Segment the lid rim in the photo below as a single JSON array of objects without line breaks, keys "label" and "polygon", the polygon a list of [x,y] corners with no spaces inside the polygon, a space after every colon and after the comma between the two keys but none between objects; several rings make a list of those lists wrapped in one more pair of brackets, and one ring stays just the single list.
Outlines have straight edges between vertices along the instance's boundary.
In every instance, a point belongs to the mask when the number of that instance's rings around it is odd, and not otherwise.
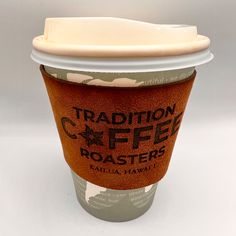
[{"label": "lid rim", "polygon": [[32,51],[31,58],[37,63],[57,68],[72,70],[82,71],[105,72],[123,73],[142,72],[163,71],[180,69],[192,67],[207,63],[213,59],[213,54],[207,49],[197,52],[190,54],[176,56],[154,57],[140,57],[118,58],[112,58],[82,57],[76,57],[62,56],[54,55],[46,53],[33,49]]},{"label": "lid rim", "polygon": [[84,45],[68,44],[58,43],[56,44],[52,42],[43,40],[44,36],[40,35],[33,39],[33,49],[46,53],[63,56],[86,57],[149,57],[156,57],[171,56],[175,56],[193,53],[204,50],[209,48],[210,42],[209,38],[202,35],[198,35],[198,40],[194,41],[184,42],[172,44],[147,44],[139,45],[141,44],[133,45]]}]

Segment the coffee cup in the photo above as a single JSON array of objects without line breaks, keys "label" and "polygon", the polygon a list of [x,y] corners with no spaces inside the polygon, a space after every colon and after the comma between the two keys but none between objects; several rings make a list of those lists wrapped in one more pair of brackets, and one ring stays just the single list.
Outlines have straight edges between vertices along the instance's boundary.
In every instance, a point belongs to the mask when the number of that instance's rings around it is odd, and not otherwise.
[{"label": "coffee cup", "polygon": [[36,37],[33,41],[32,59],[39,63],[50,100],[62,145],[65,158],[71,170],[77,197],[82,207],[92,215],[107,221],[125,221],[137,218],[148,210],[152,204],[157,187],[158,182],[163,178],[167,171],[178,132],[196,74],[195,67],[210,61],[213,57],[209,49],[210,42],[207,37],[198,35],[196,26],[178,25],[160,25],[118,18],[102,17],[84,17],[80,18],[48,18],[45,23],[44,35]]}]

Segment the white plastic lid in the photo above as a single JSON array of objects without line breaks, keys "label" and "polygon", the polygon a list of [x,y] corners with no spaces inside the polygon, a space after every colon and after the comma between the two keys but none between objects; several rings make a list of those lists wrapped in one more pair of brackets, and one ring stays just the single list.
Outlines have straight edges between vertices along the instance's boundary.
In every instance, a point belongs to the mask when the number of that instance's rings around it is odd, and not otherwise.
[{"label": "white plastic lid", "polygon": [[44,34],[33,39],[33,47],[32,58],[37,62],[46,65],[66,69],[93,71],[121,72],[156,71],[184,68],[198,65],[210,61],[213,57],[209,50],[210,40],[206,36],[198,35],[196,26],[178,25],[163,25],[118,18],[104,17],[70,17],[66,18],[48,18],[45,22],[45,27]]}]

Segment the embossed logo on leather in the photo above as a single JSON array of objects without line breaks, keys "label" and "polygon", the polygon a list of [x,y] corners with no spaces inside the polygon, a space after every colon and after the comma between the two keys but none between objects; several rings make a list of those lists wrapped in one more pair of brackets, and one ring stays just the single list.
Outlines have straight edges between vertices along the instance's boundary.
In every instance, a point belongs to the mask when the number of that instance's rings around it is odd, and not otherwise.
[{"label": "embossed logo on leather", "polygon": [[127,189],[143,187],[154,183],[160,180],[165,174],[167,170],[176,138],[195,75],[181,82],[159,86],[132,88],[118,88],[83,85],[61,81],[52,77],[42,70],[60,136],[66,161],[73,170],[83,178],[97,185],[113,189]]}]

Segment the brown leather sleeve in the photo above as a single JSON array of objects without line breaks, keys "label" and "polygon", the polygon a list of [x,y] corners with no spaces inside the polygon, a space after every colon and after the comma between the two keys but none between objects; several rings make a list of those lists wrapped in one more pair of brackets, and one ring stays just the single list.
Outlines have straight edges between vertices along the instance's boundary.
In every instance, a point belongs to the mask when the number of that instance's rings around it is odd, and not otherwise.
[{"label": "brown leather sleeve", "polygon": [[108,188],[121,190],[138,188],[150,185],[160,180],[166,173],[169,163],[178,131],[192,86],[196,73],[184,80],[172,84],[148,87],[137,87],[129,88],[107,87],[78,84],[57,79],[46,73],[43,66],[40,67],[45,82],[55,118],[63,149],[65,158],[71,169],[84,179],[94,184]]}]

